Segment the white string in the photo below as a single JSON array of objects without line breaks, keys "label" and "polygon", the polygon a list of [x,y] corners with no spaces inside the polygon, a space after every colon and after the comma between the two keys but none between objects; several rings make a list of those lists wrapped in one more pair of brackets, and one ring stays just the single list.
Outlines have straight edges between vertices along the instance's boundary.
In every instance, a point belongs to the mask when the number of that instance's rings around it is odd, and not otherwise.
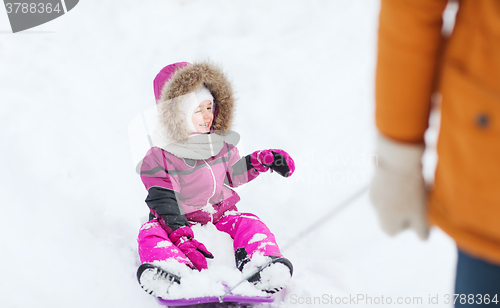
[{"label": "white string", "polygon": [[[285,244],[281,250],[283,252],[297,244],[299,240],[312,232],[320,227],[328,221],[337,215],[355,200],[362,195],[369,189],[369,185],[365,185],[346,199],[332,209],[331,211],[324,215],[319,219],[315,221],[302,231],[300,232]],[[270,264],[274,260],[270,260],[265,264],[257,268],[256,271],[232,287],[223,295],[219,297],[219,301],[223,302],[224,297],[231,293],[234,289],[242,283],[246,281],[251,277],[261,271]]]}]

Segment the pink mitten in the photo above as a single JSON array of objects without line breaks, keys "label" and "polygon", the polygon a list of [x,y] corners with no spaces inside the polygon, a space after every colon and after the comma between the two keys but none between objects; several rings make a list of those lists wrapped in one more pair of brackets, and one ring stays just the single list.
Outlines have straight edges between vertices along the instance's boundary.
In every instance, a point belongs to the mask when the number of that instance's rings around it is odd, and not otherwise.
[{"label": "pink mitten", "polygon": [[207,249],[203,244],[197,241],[193,238],[194,236],[192,229],[187,226],[178,229],[172,232],[169,237],[174,244],[178,248],[185,254],[196,268],[200,271],[207,268],[207,262],[206,258],[211,258],[212,260],[213,256]]},{"label": "pink mitten", "polygon": [[252,165],[257,171],[261,172],[265,172],[270,168],[286,178],[292,175],[295,169],[295,165],[293,160],[288,153],[282,150],[276,149],[270,149],[268,150],[257,151],[251,154],[251,161]]}]

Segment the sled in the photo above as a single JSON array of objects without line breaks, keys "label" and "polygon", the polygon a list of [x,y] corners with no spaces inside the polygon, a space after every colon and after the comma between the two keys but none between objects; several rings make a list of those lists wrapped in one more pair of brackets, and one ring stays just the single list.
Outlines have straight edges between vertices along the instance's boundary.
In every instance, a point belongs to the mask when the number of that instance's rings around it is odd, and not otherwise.
[{"label": "sled", "polygon": [[221,301],[220,301],[218,296],[210,296],[181,299],[164,299],[158,298],[159,304],[167,306],[185,306],[206,304],[213,303],[217,303],[228,304],[229,308],[231,305],[229,304],[235,304],[234,308],[235,307],[242,306],[250,306],[261,303],[270,303],[274,301],[274,296],[249,296],[229,294]]}]

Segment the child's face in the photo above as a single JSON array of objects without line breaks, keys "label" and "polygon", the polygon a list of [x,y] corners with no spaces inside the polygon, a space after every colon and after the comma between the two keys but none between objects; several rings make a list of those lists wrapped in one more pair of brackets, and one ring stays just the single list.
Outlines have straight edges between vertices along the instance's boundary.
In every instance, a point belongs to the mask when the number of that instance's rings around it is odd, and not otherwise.
[{"label": "child's face", "polygon": [[209,132],[212,124],[213,119],[212,104],[209,100],[205,100],[196,108],[192,116],[192,122],[197,132],[202,133]]}]

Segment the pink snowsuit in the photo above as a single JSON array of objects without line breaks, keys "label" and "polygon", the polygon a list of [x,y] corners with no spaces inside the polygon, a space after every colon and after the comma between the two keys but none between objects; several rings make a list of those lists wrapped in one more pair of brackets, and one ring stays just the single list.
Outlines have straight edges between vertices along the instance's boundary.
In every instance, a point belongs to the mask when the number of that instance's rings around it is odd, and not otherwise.
[{"label": "pink snowsuit", "polygon": [[[144,263],[173,259],[192,267],[193,263],[172,242],[169,236],[176,230],[197,223],[205,224],[211,222],[221,231],[228,233],[234,240],[234,247],[237,266],[241,271],[243,266],[257,252],[267,256],[282,256],[280,252],[274,236],[263,222],[256,215],[238,212],[236,204],[241,198],[232,188],[237,187],[254,179],[263,171],[253,164],[251,154],[241,158],[236,147],[222,140],[220,149],[211,156],[201,159],[193,159],[186,155],[171,152],[159,147],[152,147],[144,157],[140,171],[142,180],[148,192],[146,202],[150,209],[150,221],[141,227],[138,238],[140,261]],[[229,132],[233,108],[233,100],[231,88],[224,75],[215,68],[206,63],[190,65],[186,63],[177,63],[164,68],[155,79],[154,85],[157,102],[164,102],[167,107],[159,107],[160,114],[169,129],[170,139],[183,142],[193,136],[178,128],[183,124],[178,111],[182,109],[173,104],[180,103],[174,99],[191,91],[197,86],[203,84],[213,93],[215,106],[213,129],[224,132]],[[201,134],[200,138],[215,136],[214,134]]]},{"label": "pink snowsuit", "polygon": [[139,254],[142,263],[167,260],[172,258],[192,266],[188,258],[172,244],[168,236],[176,226],[180,227],[195,223],[205,224],[212,221],[218,230],[228,233],[234,240],[234,249],[241,258],[251,257],[256,251],[268,256],[281,256],[279,249],[274,236],[263,222],[256,215],[245,213],[239,213],[235,205],[240,199],[239,195],[230,187],[237,187],[256,178],[260,174],[251,165],[247,167],[247,157],[240,158],[236,147],[226,143],[223,149],[215,156],[205,160],[188,160],[176,157],[172,154],[160,148],[151,148],[143,161],[141,172],[141,178],[146,188],[160,193],[165,190],[174,192],[177,202],[174,206],[179,209],[178,216],[163,218],[158,212],[172,211],[177,208],[163,209],[160,206],[169,206],[160,203],[159,206],[150,205],[150,209],[155,218],[142,226],[139,233]]}]

